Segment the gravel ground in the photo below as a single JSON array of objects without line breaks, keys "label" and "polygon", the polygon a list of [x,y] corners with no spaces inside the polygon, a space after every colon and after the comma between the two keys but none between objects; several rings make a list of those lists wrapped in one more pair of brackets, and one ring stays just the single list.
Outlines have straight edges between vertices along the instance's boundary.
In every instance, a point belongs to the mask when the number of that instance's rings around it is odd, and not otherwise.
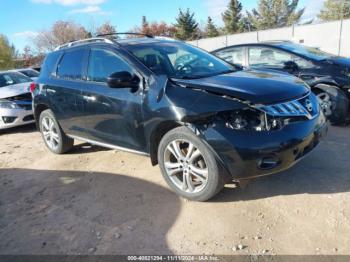
[{"label": "gravel ground", "polygon": [[280,174],[256,179],[242,189],[227,188],[210,202],[202,203],[190,202],[180,198],[171,192],[162,178],[158,167],[152,167],[149,159],[145,157],[78,143],[70,153],[58,156],[51,154],[45,147],[40,136],[32,125],[0,132],[0,254],[226,254],[350,254],[350,127],[331,127],[328,137],[314,152],[291,169]]}]

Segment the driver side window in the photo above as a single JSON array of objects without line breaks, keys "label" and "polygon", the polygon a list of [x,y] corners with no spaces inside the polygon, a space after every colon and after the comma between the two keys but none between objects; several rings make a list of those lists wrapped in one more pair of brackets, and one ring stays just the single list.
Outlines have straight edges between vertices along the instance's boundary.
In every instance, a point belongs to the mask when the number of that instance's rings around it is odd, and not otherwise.
[{"label": "driver side window", "polygon": [[217,52],[216,55],[221,58],[225,60],[230,63],[236,64],[242,66],[244,61],[244,48],[242,47],[234,47],[236,48],[227,49]]},{"label": "driver side window", "polygon": [[92,48],[90,54],[89,59],[87,79],[88,81],[101,82],[107,82],[107,79],[112,73],[125,71],[132,72],[132,70],[130,66],[116,54],[112,51],[107,49],[97,48]]}]

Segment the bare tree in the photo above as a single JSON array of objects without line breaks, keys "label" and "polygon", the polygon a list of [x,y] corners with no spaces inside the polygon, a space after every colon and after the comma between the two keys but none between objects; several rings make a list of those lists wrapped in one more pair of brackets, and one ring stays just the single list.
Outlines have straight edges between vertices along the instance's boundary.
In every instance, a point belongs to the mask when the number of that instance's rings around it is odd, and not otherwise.
[{"label": "bare tree", "polygon": [[43,53],[54,50],[58,46],[62,44],[77,40],[88,38],[92,34],[89,34],[83,26],[76,23],[72,21],[58,21],[53,24],[50,30],[44,30],[40,32],[33,40],[34,45],[39,53]]},{"label": "bare tree", "polygon": [[131,32],[138,33],[147,34],[157,36],[167,36],[171,37],[174,36],[175,32],[175,27],[164,22],[163,21],[159,22],[154,21],[150,23],[147,20],[145,16],[143,16],[142,18],[141,27],[137,26],[132,29],[131,28]]},{"label": "bare tree", "polygon": [[[103,34],[112,34],[117,32],[115,27],[108,21],[104,23],[99,27],[98,27],[96,31],[96,35]],[[116,36],[111,36],[108,38],[116,38]]]}]

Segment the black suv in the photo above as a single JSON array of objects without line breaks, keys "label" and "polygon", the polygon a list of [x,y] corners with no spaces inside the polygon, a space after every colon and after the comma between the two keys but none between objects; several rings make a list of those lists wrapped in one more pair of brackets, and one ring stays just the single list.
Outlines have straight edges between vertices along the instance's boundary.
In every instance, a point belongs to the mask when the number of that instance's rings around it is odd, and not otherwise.
[{"label": "black suv", "polygon": [[238,45],[222,48],[212,53],[228,62],[251,68],[260,70],[267,69],[282,71],[297,76],[306,82],[317,96],[326,116],[329,117],[330,121],[335,124],[342,124],[348,120],[349,116],[350,82],[350,59],[329,54],[318,49],[297,44],[287,41],[275,41],[271,42],[264,42]]},{"label": "black suv", "polygon": [[153,165],[159,164],[163,175],[170,187],[180,195],[191,200],[204,201],[218,193],[226,183],[237,183],[246,179],[278,172],[291,166],[314,148],[327,130],[325,118],[321,111],[316,97],[305,83],[293,76],[248,70],[243,71],[204,51],[182,42],[164,38],[150,37],[111,40],[100,37],[71,43],[60,47],[46,57],[36,87],[33,92],[35,117],[47,147],[53,152],[59,154],[68,151],[73,145],[75,139],[110,148],[121,149],[150,156]]}]

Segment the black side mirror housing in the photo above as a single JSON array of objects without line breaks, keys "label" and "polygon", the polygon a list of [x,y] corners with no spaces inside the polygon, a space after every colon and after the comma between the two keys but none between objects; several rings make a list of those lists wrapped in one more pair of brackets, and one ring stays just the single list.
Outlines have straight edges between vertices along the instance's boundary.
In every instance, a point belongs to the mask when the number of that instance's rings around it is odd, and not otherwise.
[{"label": "black side mirror housing", "polygon": [[284,62],[284,69],[291,73],[295,72],[299,70],[299,66],[293,61],[286,61],[288,62]]},{"label": "black side mirror housing", "polygon": [[136,75],[132,75],[128,72],[126,71],[122,71],[120,72],[116,72],[111,74],[107,79],[107,83],[109,87],[114,88],[132,88],[134,89],[139,87],[140,80]]}]

